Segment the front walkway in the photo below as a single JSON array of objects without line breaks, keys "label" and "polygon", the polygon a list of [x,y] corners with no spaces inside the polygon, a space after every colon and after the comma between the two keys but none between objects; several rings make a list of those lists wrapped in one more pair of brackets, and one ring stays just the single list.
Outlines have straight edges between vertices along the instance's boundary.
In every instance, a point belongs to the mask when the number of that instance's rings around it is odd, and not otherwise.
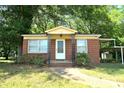
[{"label": "front walkway", "polygon": [[110,87],[115,87],[113,88],[118,87],[122,87],[123,88],[124,87],[124,83],[116,82],[108,80],[100,79],[96,77],[85,75],[87,74],[82,74],[79,70],[78,68],[71,68],[57,67],[51,67],[50,69],[55,73],[65,78],[80,82],[81,83],[85,83],[91,86],[92,87],[99,87],[103,88],[107,87],[105,88]]}]

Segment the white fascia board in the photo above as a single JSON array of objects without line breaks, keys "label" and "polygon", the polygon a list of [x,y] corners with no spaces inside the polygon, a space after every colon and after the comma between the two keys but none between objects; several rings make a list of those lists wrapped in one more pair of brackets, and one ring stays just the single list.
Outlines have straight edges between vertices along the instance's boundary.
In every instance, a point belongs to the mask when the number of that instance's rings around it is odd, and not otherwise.
[{"label": "white fascia board", "polygon": [[109,41],[115,40],[116,39],[110,38],[101,38],[98,40]]},{"label": "white fascia board", "polygon": [[33,36],[31,37],[35,36],[33,37],[40,36],[48,36],[45,34],[36,34],[38,35],[34,34],[24,34],[20,36],[26,37],[30,36],[28,37]]},{"label": "white fascia board", "polygon": [[114,46],[114,48],[124,48],[124,46]]},{"label": "white fascia board", "polygon": [[91,36],[100,37],[102,35],[98,34],[75,34],[78,36]]}]

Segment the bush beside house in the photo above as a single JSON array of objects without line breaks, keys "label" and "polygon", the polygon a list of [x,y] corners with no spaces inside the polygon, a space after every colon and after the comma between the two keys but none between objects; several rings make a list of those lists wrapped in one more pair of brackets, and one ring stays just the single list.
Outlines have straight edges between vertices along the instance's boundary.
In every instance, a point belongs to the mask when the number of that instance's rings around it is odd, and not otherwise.
[{"label": "bush beside house", "polygon": [[119,63],[114,59],[101,59],[100,62],[103,63]]},{"label": "bush beside house", "polygon": [[90,61],[89,60],[88,54],[84,53],[78,53],[76,57],[77,65],[80,66],[84,65],[88,65]]},{"label": "bush beside house", "polygon": [[38,55],[31,56],[27,54],[25,54],[21,56],[18,58],[18,63],[29,64],[33,64],[42,66],[45,65],[47,60],[45,59],[41,56],[36,56]]}]

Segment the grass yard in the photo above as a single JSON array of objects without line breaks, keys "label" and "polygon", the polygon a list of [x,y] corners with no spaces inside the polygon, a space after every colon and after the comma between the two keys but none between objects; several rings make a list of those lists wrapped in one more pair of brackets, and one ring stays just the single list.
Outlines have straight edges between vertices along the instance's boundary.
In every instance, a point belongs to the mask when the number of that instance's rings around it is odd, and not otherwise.
[{"label": "grass yard", "polygon": [[8,63],[2,62],[4,63],[0,63],[0,87],[3,88],[79,88],[90,87],[89,85],[85,84],[83,84],[72,81],[65,79],[55,74],[50,71],[49,70],[48,68],[44,68],[32,65],[26,65],[18,64]]},{"label": "grass yard", "polygon": [[81,72],[86,74],[89,75],[104,79],[113,80],[114,81],[123,82],[124,84],[124,65],[120,64],[110,64],[108,63],[104,64],[106,63],[102,63],[98,65],[95,65],[95,68],[91,69],[81,68],[80,69]]},{"label": "grass yard", "polygon": [[5,57],[0,57],[0,62],[10,63],[14,63],[14,58],[11,57],[10,56],[8,60],[5,60]]}]

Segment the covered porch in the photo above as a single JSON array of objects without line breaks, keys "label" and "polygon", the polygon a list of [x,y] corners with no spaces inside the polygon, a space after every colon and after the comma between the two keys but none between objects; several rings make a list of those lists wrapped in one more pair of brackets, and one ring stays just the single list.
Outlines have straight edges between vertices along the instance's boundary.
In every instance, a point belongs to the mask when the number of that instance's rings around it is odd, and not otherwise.
[{"label": "covered porch", "polygon": [[75,50],[76,50],[75,46],[76,44],[75,39],[75,35],[77,31],[67,28],[63,27],[64,26],[60,26],[55,28],[54,28],[47,31],[45,31],[48,37],[48,63],[50,66],[53,65],[55,66],[62,65],[62,66],[65,65],[65,64],[71,66],[69,65],[74,65],[75,63]]},{"label": "covered porch", "polygon": [[103,59],[111,59],[111,58],[115,60],[117,62],[122,62],[120,63],[124,64],[124,46],[117,46],[116,44],[116,40],[112,38],[101,38],[100,40],[100,46],[103,46],[102,45],[101,43],[109,43],[110,46],[106,48],[102,48],[102,47],[100,49],[100,55],[101,53],[100,58]]}]

